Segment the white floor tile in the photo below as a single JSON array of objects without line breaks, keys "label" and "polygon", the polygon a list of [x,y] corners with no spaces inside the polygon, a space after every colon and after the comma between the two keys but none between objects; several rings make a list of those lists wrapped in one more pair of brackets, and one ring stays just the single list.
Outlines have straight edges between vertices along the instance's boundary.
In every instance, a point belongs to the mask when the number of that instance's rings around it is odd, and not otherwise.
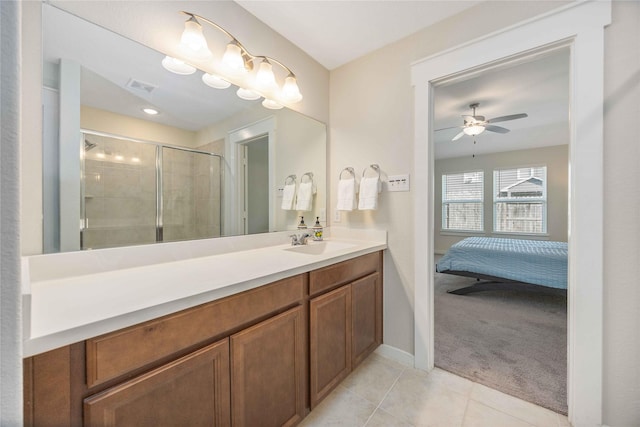
[{"label": "white floor tile", "polygon": [[342,427],[360,427],[364,426],[377,407],[370,402],[347,389],[339,385],[329,396],[303,420],[300,426],[305,427],[329,426]]},{"label": "white floor tile", "polygon": [[470,400],[466,411],[463,423],[463,427],[533,427],[532,425],[510,415],[504,413],[495,409],[472,400]]},{"label": "white floor tile", "polygon": [[378,408],[367,423],[365,427],[412,427],[412,425],[405,422],[393,416],[382,409]]},{"label": "white floor tile", "polygon": [[374,355],[368,358],[348,377],[342,383],[342,385],[362,397],[377,405],[379,404],[405,369],[404,366],[394,361]]}]

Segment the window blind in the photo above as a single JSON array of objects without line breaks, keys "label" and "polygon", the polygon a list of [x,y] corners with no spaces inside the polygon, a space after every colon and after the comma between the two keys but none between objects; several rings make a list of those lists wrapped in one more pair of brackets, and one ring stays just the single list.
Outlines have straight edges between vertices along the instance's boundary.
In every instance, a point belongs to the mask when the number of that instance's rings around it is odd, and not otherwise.
[{"label": "window blind", "polygon": [[483,231],[483,207],[484,175],[483,170],[463,173],[447,174],[442,176],[442,230],[468,231]]},{"label": "window blind", "polygon": [[546,166],[537,167],[517,168],[494,170],[493,190],[494,208],[494,231],[499,232],[535,234],[540,233],[546,233],[547,229],[546,216],[546,194],[547,172]]}]

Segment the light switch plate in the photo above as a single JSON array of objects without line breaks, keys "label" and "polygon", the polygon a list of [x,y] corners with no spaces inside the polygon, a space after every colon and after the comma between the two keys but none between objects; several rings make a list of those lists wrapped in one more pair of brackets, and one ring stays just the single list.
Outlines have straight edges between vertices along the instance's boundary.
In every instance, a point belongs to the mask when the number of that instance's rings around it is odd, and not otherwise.
[{"label": "light switch plate", "polygon": [[392,192],[406,191],[410,191],[410,178],[409,174],[405,174],[399,175],[388,176],[388,181],[386,182],[387,186],[387,191]]}]

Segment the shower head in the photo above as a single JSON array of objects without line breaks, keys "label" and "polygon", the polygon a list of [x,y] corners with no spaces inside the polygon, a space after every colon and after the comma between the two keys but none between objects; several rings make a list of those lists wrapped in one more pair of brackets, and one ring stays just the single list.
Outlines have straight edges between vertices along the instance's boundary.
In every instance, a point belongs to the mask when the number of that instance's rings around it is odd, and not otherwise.
[{"label": "shower head", "polygon": [[92,143],[86,139],[84,141],[84,148],[85,152],[89,151],[97,146],[97,144],[93,143]]}]

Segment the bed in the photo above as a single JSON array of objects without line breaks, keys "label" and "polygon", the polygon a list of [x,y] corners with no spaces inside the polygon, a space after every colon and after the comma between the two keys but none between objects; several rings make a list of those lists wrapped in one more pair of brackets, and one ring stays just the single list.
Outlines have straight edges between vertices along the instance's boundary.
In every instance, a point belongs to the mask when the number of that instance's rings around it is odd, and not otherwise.
[{"label": "bed", "polygon": [[478,278],[478,284],[469,287],[453,290],[448,292],[461,295],[485,289],[482,285],[489,283],[505,283],[530,284],[559,289],[567,289],[567,243],[563,242],[481,237],[469,237],[453,245],[439,261],[436,266],[436,272]]}]

